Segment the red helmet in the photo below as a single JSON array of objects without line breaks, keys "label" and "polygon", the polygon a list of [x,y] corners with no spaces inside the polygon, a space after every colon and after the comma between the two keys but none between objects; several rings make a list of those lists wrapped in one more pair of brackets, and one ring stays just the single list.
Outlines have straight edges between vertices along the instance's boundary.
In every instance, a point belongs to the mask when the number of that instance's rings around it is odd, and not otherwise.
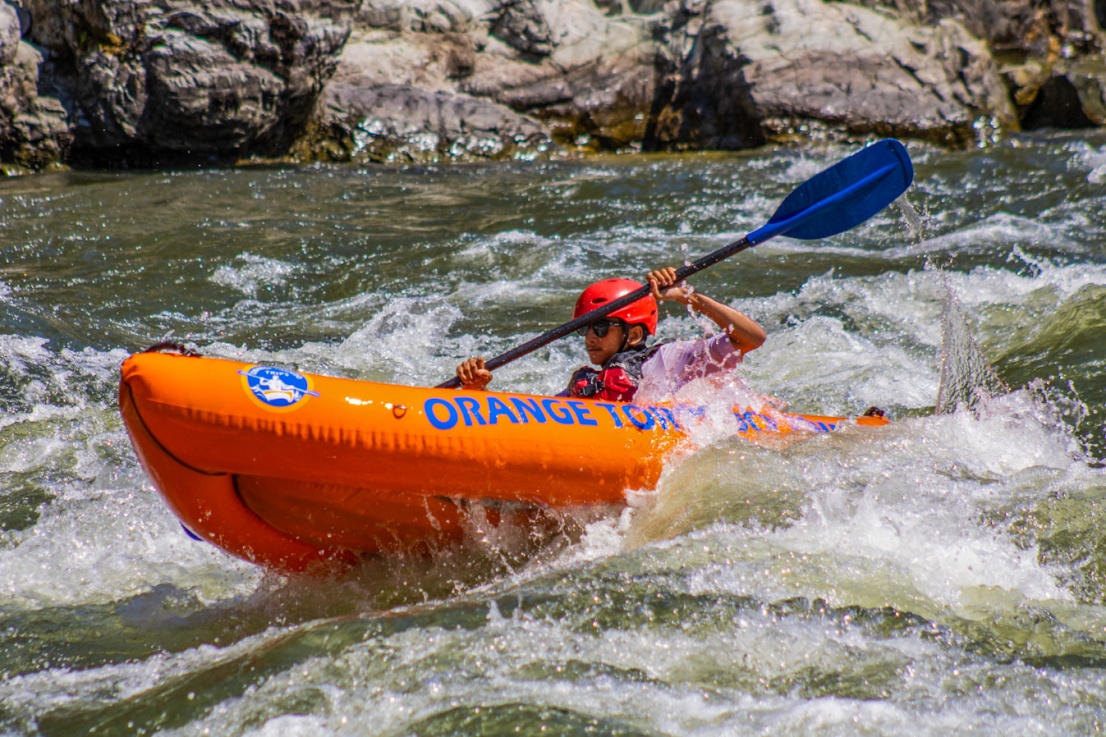
[{"label": "red helmet", "polygon": [[[611,278],[594,283],[585,289],[577,300],[573,316],[577,318],[603,305],[640,289],[643,285],[633,280],[622,278]],[[658,310],[656,301],[651,294],[610,313],[607,317],[620,319],[630,325],[641,324],[650,336],[655,334],[658,322]]]}]

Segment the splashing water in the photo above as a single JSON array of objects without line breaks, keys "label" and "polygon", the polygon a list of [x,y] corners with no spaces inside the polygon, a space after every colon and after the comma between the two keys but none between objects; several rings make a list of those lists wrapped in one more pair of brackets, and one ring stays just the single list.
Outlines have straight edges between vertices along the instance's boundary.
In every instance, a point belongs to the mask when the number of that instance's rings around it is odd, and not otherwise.
[{"label": "splashing water", "polygon": [[[940,277],[945,290],[941,320],[942,334],[940,353],[940,376],[935,410],[936,414],[948,414],[962,407],[975,410],[983,399],[1009,391],[975,341],[951,281],[939,267],[934,266],[931,258],[929,263]],[[901,217],[907,225],[915,243],[922,243],[926,237],[925,222],[904,194],[895,204]]]},{"label": "splashing water", "polygon": [[946,294],[942,315],[941,370],[936,405],[936,414],[945,414],[954,412],[961,408],[975,410],[984,399],[1010,392],[1009,388],[1001,379],[977,344],[965,317],[956,293],[949,279],[942,274]]},{"label": "splashing water", "polygon": [[924,222],[922,217],[909,201],[908,198],[909,192],[902,195],[894,204],[905,223],[910,231],[914,241],[919,242],[923,241],[926,236],[926,231]]}]

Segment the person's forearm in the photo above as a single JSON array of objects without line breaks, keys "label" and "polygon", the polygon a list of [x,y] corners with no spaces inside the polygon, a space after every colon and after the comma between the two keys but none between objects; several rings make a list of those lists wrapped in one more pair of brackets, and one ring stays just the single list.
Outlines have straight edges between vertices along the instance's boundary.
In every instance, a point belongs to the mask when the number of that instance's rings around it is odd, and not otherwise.
[{"label": "person's forearm", "polygon": [[695,291],[685,283],[677,283],[677,273],[674,267],[666,267],[650,272],[647,276],[654,298],[658,300],[679,302],[708,317],[725,332],[734,348],[742,353],[746,353],[762,345],[766,338],[766,333],[760,325],[743,313]]},{"label": "person's forearm", "polygon": [[686,304],[696,311],[706,316],[725,332],[734,348],[745,354],[763,344],[767,336],[760,325],[742,312],[698,292],[692,292]]}]

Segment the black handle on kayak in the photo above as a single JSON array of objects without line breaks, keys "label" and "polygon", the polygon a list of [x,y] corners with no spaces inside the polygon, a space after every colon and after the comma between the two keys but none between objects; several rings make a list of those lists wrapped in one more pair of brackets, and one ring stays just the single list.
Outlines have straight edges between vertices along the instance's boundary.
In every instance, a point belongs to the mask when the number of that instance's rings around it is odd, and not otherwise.
[{"label": "black handle on kayak", "polygon": [[[680,281],[718,262],[778,235],[807,240],[823,238],[848,230],[864,222],[899,197],[909,186],[913,178],[913,167],[904,146],[898,141],[887,139],[867,147],[805,181],[786,198],[765,226],[677,270],[677,277]],[[567,335],[651,293],[651,288],[647,285],[591,311],[487,361],[484,367],[493,370]],[[453,377],[436,388],[456,388],[461,386],[460,378]]]}]

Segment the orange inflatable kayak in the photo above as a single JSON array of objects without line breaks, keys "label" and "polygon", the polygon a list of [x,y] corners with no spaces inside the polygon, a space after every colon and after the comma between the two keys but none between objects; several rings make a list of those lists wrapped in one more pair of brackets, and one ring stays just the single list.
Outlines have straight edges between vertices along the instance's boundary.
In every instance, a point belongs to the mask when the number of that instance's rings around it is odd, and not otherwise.
[{"label": "orange inflatable kayak", "polygon": [[[475,509],[490,526],[534,512],[625,504],[626,491],[654,489],[667,452],[686,439],[688,426],[703,410],[683,405],[646,406],[557,397],[420,388],[315,375],[282,368],[203,357],[150,351],[131,356],[123,364],[119,398],[122,416],[141,463],[172,511],[192,533],[233,555],[281,571],[298,572],[320,564],[349,564],[361,554],[428,551],[460,540]],[[747,437],[830,432],[844,418],[737,411],[739,434]],[[851,421],[867,425],[887,424],[883,417],[861,417]]]}]

